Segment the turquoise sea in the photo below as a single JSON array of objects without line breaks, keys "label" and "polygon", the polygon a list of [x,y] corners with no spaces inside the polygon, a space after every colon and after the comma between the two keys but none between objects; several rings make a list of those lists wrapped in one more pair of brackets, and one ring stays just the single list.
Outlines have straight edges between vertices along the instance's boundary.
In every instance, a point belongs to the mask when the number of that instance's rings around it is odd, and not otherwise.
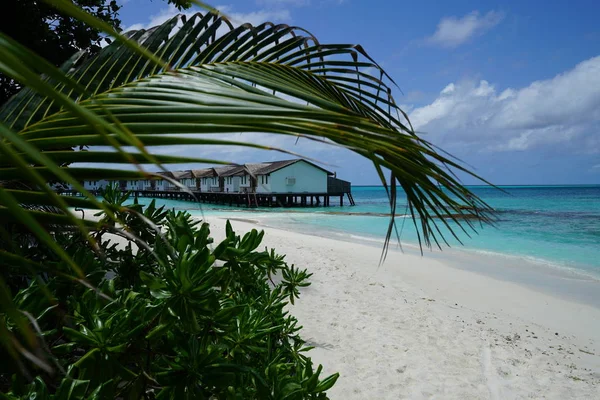
[{"label": "turquoise sea", "polygon": [[[471,190],[496,210],[498,220],[494,226],[479,227],[478,232],[470,237],[461,234],[462,246],[455,240],[449,240],[452,247],[471,252],[500,255],[511,258],[524,259],[537,264],[580,272],[600,279],[600,185],[575,186],[502,186],[503,191],[483,186],[470,186]],[[266,225],[326,236],[346,237],[353,240],[378,241],[384,238],[389,221],[389,216],[375,215],[389,213],[389,205],[385,190],[379,186],[354,186],[352,190],[357,206],[297,209],[239,209],[180,201],[156,200],[162,204],[179,209],[186,209],[195,215],[208,215],[259,220]],[[403,217],[407,198],[398,194],[397,223],[403,245],[417,245],[417,237],[411,219]]]}]

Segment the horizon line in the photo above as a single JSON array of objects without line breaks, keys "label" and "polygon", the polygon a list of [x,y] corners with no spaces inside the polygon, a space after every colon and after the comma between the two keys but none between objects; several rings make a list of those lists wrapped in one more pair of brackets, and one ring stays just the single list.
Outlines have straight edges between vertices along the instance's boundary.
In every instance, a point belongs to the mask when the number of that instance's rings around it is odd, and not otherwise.
[{"label": "horizon line", "polygon": [[[600,183],[586,183],[566,184],[559,183],[555,184],[503,184],[489,185],[465,184],[461,186],[491,187],[518,186],[524,187],[529,186],[537,186],[541,187],[546,186],[600,186]],[[371,187],[376,186],[385,187],[381,184],[363,184],[365,185],[352,184],[353,187]]]}]

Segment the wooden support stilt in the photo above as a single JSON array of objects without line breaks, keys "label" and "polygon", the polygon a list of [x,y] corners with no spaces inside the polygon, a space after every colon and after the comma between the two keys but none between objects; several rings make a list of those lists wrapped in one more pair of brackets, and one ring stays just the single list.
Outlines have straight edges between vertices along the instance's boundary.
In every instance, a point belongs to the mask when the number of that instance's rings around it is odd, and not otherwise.
[{"label": "wooden support stilt", "polygon": [[[134,189],[129,191],[134,198],[147,197],[154,198],[171,199],[181,201],[190,201],[202,203],[207,203],[227,205],[232,206],[237,205],[238,207],[246,204],[247,208],[254,207],[307,207],[322,206],[327,207],[331,205],[331,198],[340,197],[339,201],[340,207],[344,206],[344,196],[348,195],[348,204],[355,205],[351,192],[319,193],[275,193],[207,192],[202,192],[196,189],[192,193],[176,190],[165,191],[155,190],[146,190]],[[61,194],[72,196],[80,196],[80,193],[73,191],[65,191]]]}]

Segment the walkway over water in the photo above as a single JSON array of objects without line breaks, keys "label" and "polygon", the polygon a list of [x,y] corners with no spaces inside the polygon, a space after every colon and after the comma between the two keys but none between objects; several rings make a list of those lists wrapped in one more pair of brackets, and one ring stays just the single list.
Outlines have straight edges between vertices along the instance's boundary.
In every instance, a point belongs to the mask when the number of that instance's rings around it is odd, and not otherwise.
[{"label": "walkway over water", "polygon": [[[332,198],[335,205],[338,200],[340,206],[344,206],[344,197],[347,196],[349,205],[355,205],[351,192],[323,193],[273,193],[209,192],[173,190],[164,191],[160,190],[129,190],[132,196],[137,197],[159,198],[217,204],[241,207],[241,206],[252,207],[315,207],[322,206],[327,207],[331,205]],[[59,193],[71,195],[79,195],[77,191],[67,190]],[[89,191],[98,196],[99,191]]]},{"label": "walkway over water", "polygon": [[132,195],[138,197],[145,197],[164,198],[178,200],[196,201],[206,203],[220,204],[233,206],[262,207],[305,207],[330,206],[332,198],[336,203],[339,198],[339,205],[344,206],[344,198],[347,194],[349,205],[355,205],[354,201],[350,192],[346,193],[341,192],[337,193],[254,193],[208,192],[191,191],[191,193],[183,191],[163,191],[131,190]]}]

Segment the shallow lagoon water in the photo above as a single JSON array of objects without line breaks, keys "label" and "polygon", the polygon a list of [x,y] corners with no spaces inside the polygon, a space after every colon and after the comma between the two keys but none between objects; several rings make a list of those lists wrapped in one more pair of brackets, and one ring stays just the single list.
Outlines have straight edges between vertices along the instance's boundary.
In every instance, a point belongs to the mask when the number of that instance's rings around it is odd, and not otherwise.
[{"label": "shallow lagoon water", "polygon": [[[488,187],[474,186],[469,188],[496,210],[498,219],[496,225],[477,227],[477,232],[469,237],[464,234],[460,235],[463,244],[446,235],[451,246],[474,252],[522,258],[534,263],[546,264],[554,267],[577,270],[600,278],[600,185],[583,186],[504,186],[502,191]],[[157,199],[157,203],[178,209],[185,209],[197,216],[206,215],[250,219],[259,219],[271,226],[324,235],[379,241],[384,238],[389,222],[389,206],[385,189],[378,186],[353,187],[353,195],[357,205],[340,207],[252,209],[227,207],[178,201]],[[412,220],[404,216],[406,200],[401,192],[398,196],[397,218],[396,222],[402,244],[418,245],[418,240]],[[144,204],[150,199],[140,199]]]}]

